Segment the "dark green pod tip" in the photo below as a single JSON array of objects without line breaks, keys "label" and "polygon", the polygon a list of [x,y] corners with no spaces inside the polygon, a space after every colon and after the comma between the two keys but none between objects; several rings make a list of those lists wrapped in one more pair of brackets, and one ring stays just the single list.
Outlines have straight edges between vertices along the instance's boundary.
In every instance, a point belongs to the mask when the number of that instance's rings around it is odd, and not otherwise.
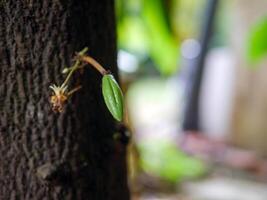
[{"label": "dark green pod tip", "polygon": [[118,121],[122,121],[123,117],[123,95],[121,90],[118,84],[114,78],[113,75],[109,74],[107,74],[103,76],[102,81],[102,92],[104,99],[106,105],[108,109],[114,118]]}]

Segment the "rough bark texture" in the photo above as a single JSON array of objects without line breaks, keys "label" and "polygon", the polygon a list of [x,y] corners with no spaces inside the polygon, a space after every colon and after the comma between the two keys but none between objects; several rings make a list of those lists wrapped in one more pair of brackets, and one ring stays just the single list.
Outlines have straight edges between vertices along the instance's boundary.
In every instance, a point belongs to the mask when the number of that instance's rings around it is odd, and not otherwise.
[{"label": "rough bark texture", "polygon": [[0,200],[29,200],[33,199],[64,200],[94,199],[98,200],[119,199],[129,199],[126,179],[125,160],[125,146],[114,140],[112,136],[115,130],[115,124],[104,104],[101,93],[101,77],[94,69],[86,68],[83,74],[76,74],[71,85],[81,84],[83,88],[72,97],[61,114],[52,113],[49,101],[50,92],[49,85],[53,83],[62,83],[63,77],[60,72],[66,66],[70,66],[74,52],[80,50],[85,46],[89,47],[90,55],[94,57],[116,75],[116,51],[114,13],[114,2],[110,0],[78,0],[44,0],[40,1],[24,0],[1,0],[0,5],[0,187]]}]

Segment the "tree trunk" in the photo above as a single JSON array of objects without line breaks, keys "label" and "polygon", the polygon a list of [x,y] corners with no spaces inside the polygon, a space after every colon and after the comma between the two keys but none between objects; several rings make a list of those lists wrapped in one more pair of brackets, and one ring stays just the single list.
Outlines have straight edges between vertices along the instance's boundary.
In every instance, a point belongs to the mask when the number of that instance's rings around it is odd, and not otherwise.
[{"label": "tree trunk", "polygon": [[116,44],[114,10],[114,0],[82,0],[78,1],[70,0],[44,0],[40,1],[24,0],[1,0],[0,5],[0,159],[0,200],[33,200],[37,199],[58,200],[68,200],[91,199],[102,200],[117,199],[129,199],[126,176],[125,145],[113,140],[113,135],[115,131],[115,123],[105,107],[101,92],[101,76],[94,70],[87,67],[82,74],[76,73],[71,85],[82,84],[82,89],[74,94],[69,100],[62,113],[58,114],[53,113],[49,101],[50,92],[49,85],[53,83],[61,84],[64,78],[60,71],[66,66],[70,66],[74,52],[89,46],[89,54],[114,73],[117,78],[116,57]]}]

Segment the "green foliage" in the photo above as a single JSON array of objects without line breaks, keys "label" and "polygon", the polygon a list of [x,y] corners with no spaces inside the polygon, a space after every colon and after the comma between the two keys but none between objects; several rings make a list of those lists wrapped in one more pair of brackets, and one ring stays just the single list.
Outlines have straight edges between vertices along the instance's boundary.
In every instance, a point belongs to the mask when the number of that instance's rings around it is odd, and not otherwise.
[{"label": "green foliage", "polygon": [[131,16],[125,16],[118,26],[119,44],[121,48],[125,49],[130,52],[140,57],[144,55],[149,55],[149,36],[148,36],[142,20],[140,18]]},{"label": "green foliage", "polygon": [[143,10],[142,14],[150,40],[149,41],[149,48],[151,57],[157,65],[160,72],[165,75],[170,75],[174,73],[177,69],[178,47],[167,25],[167,21],[164,16],[164,12],[162,2],[161,0],[144,0],[143,3]]},{"label": "green foliage", "polygon": [[141,154],[141,164],[144,170],[149,173],[160,177],[168,181],[173,182],[177,182],[182,180],[186,178],[193,178],[198,177],[205,174],[206,169],[204,164],[199,160],[188,156],[177,148],[172,142],[161,140],[157,140],[153,139],[149,141],[144,141],[139,147]]},{"label": "green foliage", "polygon": [[171,75],[177,70],[178,46],[173,33],[171,31],[168,26],[168,23],[164,11],[163,0],[140,0],[130,1],[117,0],[118,33],[119,37],[119,44],[120,48],[124,49],[139,56],[147,56],[152,59],[156,66],[159,71],[164,75]]},{"label": "green foliage", "polygon": [[248,50],[248,57],[252,62],[258,61],[267,55],[267,17],[265,17],[258,22],[252,27],[250,32],[249,34],[248,47],[247,52]]},{"label": "green foliage", "polygon": [[122,92],[118,84],[114,78],[111,74],[106,74],[108,75],[104,75],[102,79],[102,93],[107,107],[114,118],[118,121],[122,121],[123,117],[123,97]]}]

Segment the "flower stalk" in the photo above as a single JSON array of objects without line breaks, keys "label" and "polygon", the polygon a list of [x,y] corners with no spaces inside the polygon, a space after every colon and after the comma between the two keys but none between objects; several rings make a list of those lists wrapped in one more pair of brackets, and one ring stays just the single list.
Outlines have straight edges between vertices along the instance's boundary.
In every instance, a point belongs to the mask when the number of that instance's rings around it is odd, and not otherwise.
[{"label": "flower stalk", "polygon": [[63,107],[69,97],[74,93],[82,88],[82,86],[78,86],[71,90],[67,91],[69,81],[76,70],[81,69],[88,64],[96,69],[102,76],[102,93],[107,107],[110,112],[114,118],[118,121],[122,121],[123,115],[123,97],[122,92],[118,84],[110,72],[108,71],[94,59],[87,55],[85,55],[89,48],[85,48],[77,53],[74,59],[75,61],[74,65],[68,68],[63,69],[62,73],[67,74],[67,75],[63,83],[59,86],[53,85],[49,87],[53,90],[53,94],[50,98],[50,103],[52,104],[52,108],[54,112],[59,112],[59,113],[63,111]]}]

